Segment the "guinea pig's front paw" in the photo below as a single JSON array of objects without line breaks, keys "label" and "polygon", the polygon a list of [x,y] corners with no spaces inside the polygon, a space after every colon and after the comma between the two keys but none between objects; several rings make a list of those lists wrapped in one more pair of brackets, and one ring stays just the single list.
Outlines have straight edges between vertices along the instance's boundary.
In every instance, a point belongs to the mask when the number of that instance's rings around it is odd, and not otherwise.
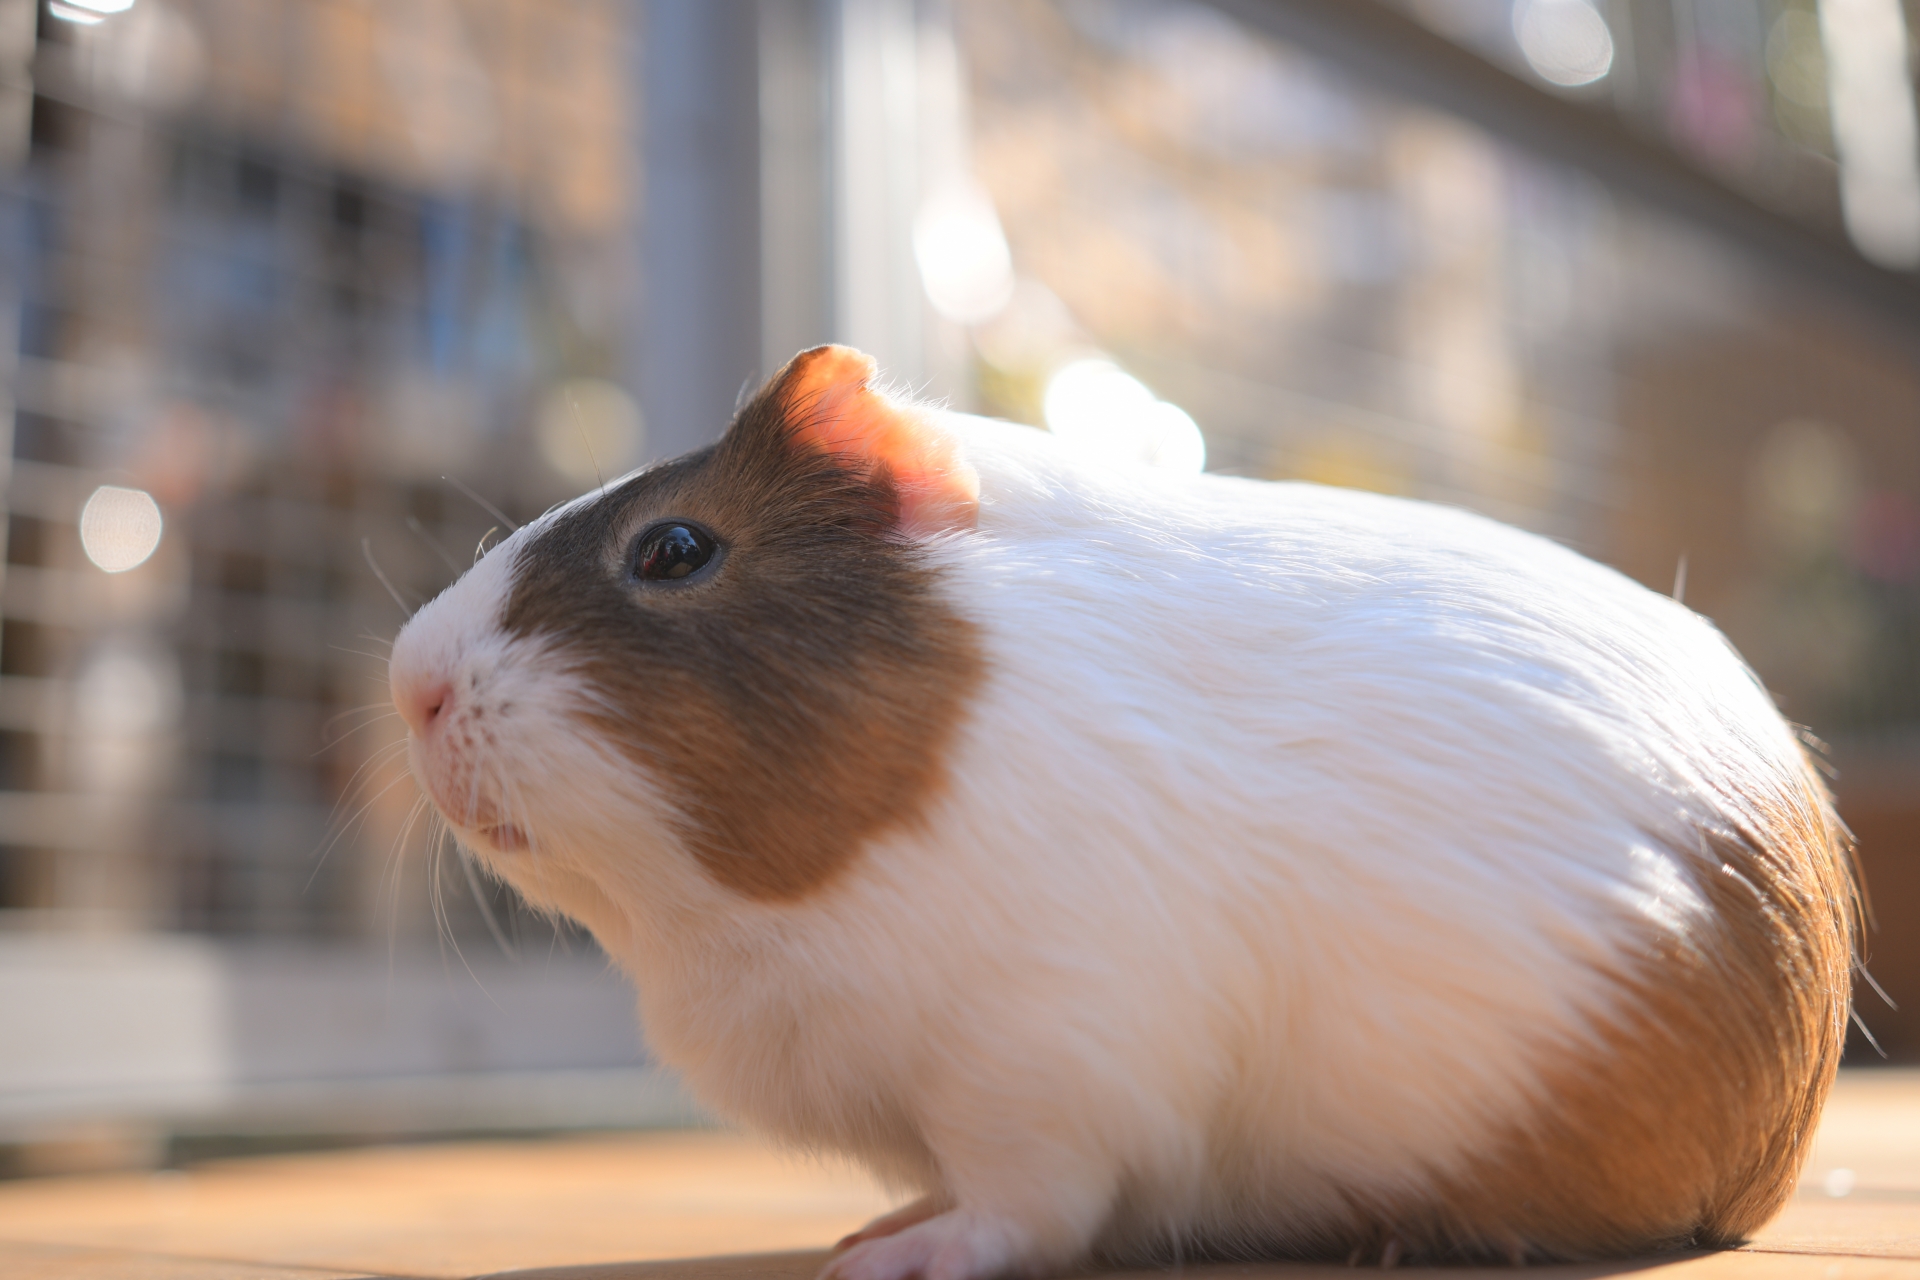
[{"label": "guinea pig's front paw", "polygon": [[861,1228],[838,1241],[834,1247],[836,1252],[843,1251],[866,1241],[892,1235],[933,1217],[947,1210],[950,1203],[943,1198],[928,1194],[900,1208],[873,1220]]},{"label": "guinea pig's front paw", "polygon": [[[1010,1222],[962,1209],[949,1210],[881,1236],[865,1238],[831,1261],[823,1270],[818,1280],[969,1280],[986,1280],[1023,1270],[1018,1228]],[[872,1226],[889,1222],[885,1217]]]}]

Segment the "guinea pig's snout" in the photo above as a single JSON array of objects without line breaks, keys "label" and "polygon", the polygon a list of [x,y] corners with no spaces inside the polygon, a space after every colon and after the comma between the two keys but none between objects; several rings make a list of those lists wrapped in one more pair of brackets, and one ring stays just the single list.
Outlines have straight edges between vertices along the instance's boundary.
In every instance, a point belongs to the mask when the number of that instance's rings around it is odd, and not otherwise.
[{"label": "guinea pig's snout", "polygon": [[396,707],[409,728],[415,735],[425,736],[435,723],[439,722],[450,709],[454,699],[454,686],[450,680],[429,675],[408,679],[395,680],[392,692]]}]

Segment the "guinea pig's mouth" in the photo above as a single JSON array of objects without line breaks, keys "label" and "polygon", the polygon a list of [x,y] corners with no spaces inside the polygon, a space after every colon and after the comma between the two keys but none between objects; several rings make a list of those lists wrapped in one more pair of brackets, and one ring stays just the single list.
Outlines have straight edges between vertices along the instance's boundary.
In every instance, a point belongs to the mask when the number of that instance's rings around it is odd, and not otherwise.
[{"label": "guinea pig's mouth", "polygon": [[456,829],[499,852],[507,853],[524,852],[531,848],[530,836],[524,827],[499,817],[497,808],[483,801],[471,802],[462,811],[443,804],[436,793],[433,797],[435,806]]}]

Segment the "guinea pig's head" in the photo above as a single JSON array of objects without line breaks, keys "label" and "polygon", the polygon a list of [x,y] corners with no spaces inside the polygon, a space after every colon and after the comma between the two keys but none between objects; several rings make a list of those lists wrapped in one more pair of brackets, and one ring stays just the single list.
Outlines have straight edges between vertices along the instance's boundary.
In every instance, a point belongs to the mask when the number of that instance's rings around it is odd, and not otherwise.
[{"label": "guinea pig's head", "polygon": [[952,437],[929,415],[871,388],[873,361],[844,347],[821,347],[799,355],[743,408],[719,444],[643,471],[562,507],[516,532],[411,620],[394,643],[391,694],[409,729],[413,772],[468,849],[537,904],[585,915],[576,900],[582,881],[618,909],[669,873],[751,899],[785,901],[805,897],[844,875],[870,840],[918,817],[943,784],[943,756],[983,666],[973,628],[947,604],[927,540],[973,526],[978,482]]}]

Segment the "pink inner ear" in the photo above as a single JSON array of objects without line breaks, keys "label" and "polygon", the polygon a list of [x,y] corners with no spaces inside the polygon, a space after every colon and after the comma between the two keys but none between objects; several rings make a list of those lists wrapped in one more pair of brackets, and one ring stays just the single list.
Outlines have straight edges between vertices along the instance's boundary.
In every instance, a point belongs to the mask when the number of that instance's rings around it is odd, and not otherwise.
[{"label": "pink inner ear", "polygon": [[872,471],[883,465],[890,470],[900,494],[902,524],[915,533],[930,533],[974,527],[978,517],[979,476],[965,460],[954,437],[938,425],[924,409],[895,401],[869,386],[877,367],[870,355],[835,344],[804,352],[790,364],[779,394],[794,438]]}]

